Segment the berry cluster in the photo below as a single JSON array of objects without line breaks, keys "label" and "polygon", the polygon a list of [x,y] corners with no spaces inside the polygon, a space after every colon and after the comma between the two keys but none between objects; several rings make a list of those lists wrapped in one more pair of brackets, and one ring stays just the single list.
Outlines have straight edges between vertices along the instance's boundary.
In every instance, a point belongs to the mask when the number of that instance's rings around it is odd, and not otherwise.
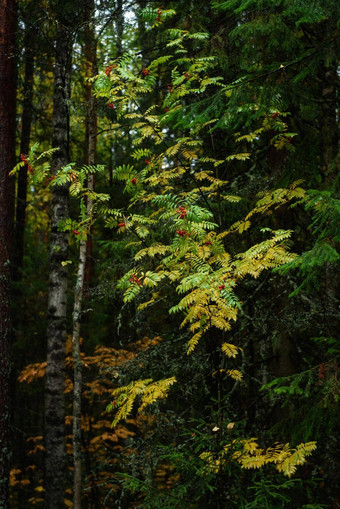
[{"label": "berry cluster", "polygon": [[129,279],[130,284],[131,283],[135,283],[139,286],[141,286],[142,282],[141,281],[138,277],[133,274],[132,274]]},{"label": "berry cluster", "polygon": [[125,224],[125,222],[121,221],[123,222],[118,223],[118,225],[117,225],[119,228],[127,226]]},{"label": "berry cluster", "polygon": [[108,76],[110,76],[112,71],[116,66],[114,65],[110,65],[108,66],[107,66],[105,70],[105,74]]},{"label": "berry cluster", "polygon": [[186,217],[187,213],[186,209],[183,207],[181,206],[180,205],[176,211],[179,215],[180,213],[180,219],[184,219]]},{"label": "berry cluster", "polygon": [[115,109],[116,108],[114,104],[115,103],[110,102],[109,104],[108,102],[108,106],[112,109]]},{"label": "berry cluster", "polygon": [[176,230],[176,233],[181,237],[188,236],[189,238],[190,234],[185,230]]},{"label": "berry cluster", "polygon": [[173,93],[173,89],[171,85],[168,85],[167,88],[168,88],[168,92],[169,94]]},{"label": "berry cluster", "polygon": [[143,75],[146,76],[150,75],[150,72],[147,68],[143,67],[142,72]]},{"label": "berry cluster", "polygon": [[157,14],[156,21],[159,22],[161,21],[162,11],[162,7],[161,7],[157,9]]},{"label": "berry cluster", "polygon": [[28,163],[27,156],[24,156],[22,153],[20,156],[21,160],[26,164],[24,165],[27,165],[29,173],[32,175],[34,172],[34,168]]}]

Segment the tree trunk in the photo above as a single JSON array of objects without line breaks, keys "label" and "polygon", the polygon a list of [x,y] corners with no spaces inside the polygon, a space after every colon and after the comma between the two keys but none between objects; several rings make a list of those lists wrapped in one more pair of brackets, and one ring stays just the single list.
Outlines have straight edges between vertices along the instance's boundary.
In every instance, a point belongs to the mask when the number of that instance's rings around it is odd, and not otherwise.
[{"label": "tree trunk", "polygon": [[117,57],[122,56],[123,52],[122,40],[123,36],[124,26],[123,0],[117,0],[117,12],[115,20],[116,30],[116,55]]},{"label": "tree trunk", "polygon": [[[82,301],[84,294],[84,283],[86,278],[87,287],[89,286],[92,272],[92,250],[91,227],[88,233],[88,240],[82,239],[80,242],[77,280],[76,284],[73,317],[73,333],[72,340],[74,375],[73,406],[73,454],[74,472],[73,495],[73,505],[74,509],[81,509],[81,504],[82,478],[81,427],[81,415],[82,407],[81,403],[82,391],[82,365],[80,347],[80,336]],[[92,165],[96,165],[96,133],[97,129],[96,106],[96,102],[94,97],[91,93],[91,86],[87,85],[86,90],[86,102],[87,106],[86,127],[87,164]],[[91,77],[97,72],[96,47],[96,40],[92,22],[94,8],[94,4],[93,0],[87,0],[85,13],[86,17],[86,32],[85,49],[87,76]],[[94,191],[94,176],[89,173],[88,178],[87,186],[90,191]],[[87,218],[91,217],[93,201],[87,196]]]},{"label": "tree trunk", "polygon": [[5,509],[9,508],[9,476],[10,454],[10,400],[9,396],[10,346],[11,323],[10,318],[10,271],[11,249],[13,218],[13,200],[12,183],[9,176],[9,172],[15,164],[15,113],[16,89],[15,42],[16,18],[16,2],[12,0],[3,0],[0,4],[0,148],[0,232],[1,236],[0,249],[0,394],[0,508]]},{"label": "tree trunk", "polygon": [[73,334],[72,339],[73,359],[74,375],[73,398],[73,461],[74,469],[73,492],[73,505],[74,509],[81,509],[82,469],[81,438],[81,407],[82,385],[82,363],[80,349],[80,335],[81,315],[85,268],[86,260],[86,240],[81,240],[80,243],[77,279],[75,291],[73,317]]},{"label": "tree trunk", "polygon": [[[92,87],[91,83],[86,82],[86,88],[85,93],[87,113],[86,114],[86,164],[91,165],[96,165],[97,161],[96,151],[97,149],[97,103],[96,99],[91,92]],[[86,7],[86,22],[85,45],[86,71],[87,77],[93,77],[98,73],[97,62],[97,42],[94,30],[92,17],[94,9],[94,4],[93,0],[87,0]],[[87,247],[85,275],[84,298],[89,299],[89,290],[91,283],[93,271],[92,248],[92,228],[87,239]],[[94,191],[95,187],[95,175],[89,175],[88,180],[88,187]]]},{"label": "tree trunk", "polygon": [[[67,268],[61,264],[68,257],[68,233],[58,231],[58,224],[69,216],[68,209],[68,186],[53,186],[52,197],[49,288],[48,305],[47,358],[45,406],[45,433],[46,447],[45,470],[45,507],[49,509],[60,509],[64,506],[65,448],[64,439],[65,415],[64,400],[65,366],[66,316],[67,292]],[[55,61],[53,126],[52,145],[59,148],[53,159],[53,172],[55,173],[69,162],[69,113],[68,109],[70,96],[71,57],[73,39],[72,32],[59,23],[56,44]]]},{"label": "tree trunk", "polygon": [[[32,39],[34,36],[32,30],[26,25],[24,40],[25,55],[24,59],[25,73],[23,94],[22,127],[21,132],[20,153],[25,155],[29,153],[30,136],[33,111],[32,99],[33,97],[33,83],[34,59]],[[20,171],[18,177],[18,182],[16,204],[16,217],[14,243],[15,247],[14,252],[13,280],[18,281],[22,279],[22,271],[24,248],[24,237],[26,209],[27,183],[27,166],[25,165]]]}]

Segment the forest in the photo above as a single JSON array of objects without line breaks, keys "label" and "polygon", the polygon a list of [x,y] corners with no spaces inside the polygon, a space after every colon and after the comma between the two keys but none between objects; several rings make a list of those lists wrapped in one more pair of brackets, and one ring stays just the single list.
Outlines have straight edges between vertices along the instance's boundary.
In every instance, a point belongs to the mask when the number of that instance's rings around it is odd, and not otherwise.
[{"label": "forest", "polygon": [[0,0],[0,509],[62,508],[87,509],[340,509],[340,306],[339,302],[340,216],[339,182],[340,48],[340,1],[332,0]]}]

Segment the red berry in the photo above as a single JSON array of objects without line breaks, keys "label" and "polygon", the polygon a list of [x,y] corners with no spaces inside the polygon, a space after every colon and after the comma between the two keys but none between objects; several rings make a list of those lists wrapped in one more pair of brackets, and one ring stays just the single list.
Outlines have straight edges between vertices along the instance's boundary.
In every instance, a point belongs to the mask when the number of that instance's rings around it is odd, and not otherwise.
[{"label": "red berry", "polygon": [[135,179],[134,177],[132,180],[131,178],[131,183],[134,185],[136,185],[137,181],[136,177]]},{"label": "red berry", "polygon": [[176,230],[176,233],[181,237],[185,236],[189,236],[189,233],[187,231],[183,230]]},{"label": "red berry", "polygon": [[27,165],[28,163],[26,156],[25,156],[22,154],[20,154],[20,157],[23,162]]},{"label": "red berry", "polygon": [[111,102],[109,104],[108,102],[108,106],[112,109],[115,109],[115,105]]},{"label": "red berry", "polygon": [[108,76],[110,76],[113,68],[116,68],[116,65],[110,65],[108,66],[107,66],[105,70],[105,74]]},{"label": "red berry", "polygon": [[142,286],[140,285],[142,284],[140,279],[133,274],[132,274],[129,279],[130,284],[131,283],[136,283],[138,286]]},{"label": "red berry", "polygon": [[203,244],[206,245],[212,245],[212,242],[211,241],[207,241]]},{"label": "red berry", "polygon": [[145,164],[149,165],[150,164],[150,160],[146,159],[145,160]]},{"label": "red berry", "polygon": [[184,219],[186,217],[187,213],[186,209],[183,207],[181,206],[175,211],[180,214],[180,219]]},{"label": "red berry", "polygon": [[272,119],[274,119],[278,116],[278,112],[276,112],[272,115]]},{"label": "red berry", "polygon": [[218,287],[220,291],[224,289],[225,287],[225,285],[223,284]]},{"label": "red berry", "polygon": [[125,222],[120,222],[119,224],[118,222],[118,227],[125,227]]},{"label": "red berry", "polygon": [[77,230],[73,230],[73,232],[75,235],[79,235],[80,232]]}]

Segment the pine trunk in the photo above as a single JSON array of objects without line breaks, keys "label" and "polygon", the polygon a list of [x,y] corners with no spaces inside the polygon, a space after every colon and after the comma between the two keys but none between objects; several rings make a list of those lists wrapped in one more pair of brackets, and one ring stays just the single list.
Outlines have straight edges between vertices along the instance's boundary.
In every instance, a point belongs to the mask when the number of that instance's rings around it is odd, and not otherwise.
[{"label": "pine trunk", "polygon": [[10,408],[9,385],[10,361],[10,339],[11,331],[10,308],[10,270],[13,217],[13,195],[12,184],[9,174],[15,163],[15,124],[16,76],[15,57],[16,2],[12,0],[3,0],[0,4],[0,149],[0,231],[1,238],[0,245],[0,509],[9,509],[9,476],[10,454]]},{"label": "pine trunk", "polygon": [[[24,59],[25,73],[23,95],[22,125],[20,147],[20,153],[25,155],[29,153],[30,138],[33,110],[33,106],[32,102],[33,96],[33,85],[34,57],[32,44],[33,34],[31,29],[26,26],[24,39],[25,55]],[[13,279],[16,281],[21,280],[22,274],[23,257],[24,251],[24,237],[26,209],[27,183],[27,166],[25,165],[20,171],[18,178],[16,205],[16,217],[14,243],[15,247],[14,256]]]},{"label": "pine trunk", "polygon": [[[45,507],[49,509],[58,509],[64,507],[65,447],[65,410],[64,405],[66,318],[67,290],[67,268],[62,263],[68,257],[68,233],[58,231],[58,224],[69,216],[68,209],[68,186],[54,186],[52,193],[50,265],[48,305],[47,359],[45,405],[45,433],[46,447],[45,470]],[[73,38],[70,32],[60,23],[56,41],[54,91],[53,127],[52,143],[53,147],[59,147],[53,158],[53,171],[56,172],[68,163],[69,116],[68,107],[70,96],[71,55]]]}]

